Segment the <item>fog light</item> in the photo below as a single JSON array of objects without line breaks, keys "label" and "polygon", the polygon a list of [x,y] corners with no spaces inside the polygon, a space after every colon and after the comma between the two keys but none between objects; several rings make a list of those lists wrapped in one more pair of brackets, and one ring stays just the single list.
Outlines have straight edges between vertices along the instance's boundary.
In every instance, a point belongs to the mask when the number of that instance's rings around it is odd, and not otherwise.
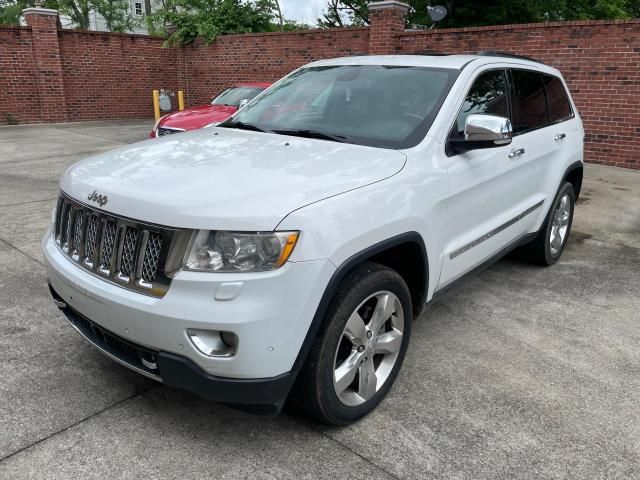
[{"label": "fog light", "polygon": [[190,340],[196,349],[203,354],[210,357],[230,357],[236,354],[238,343],[238,338],[236,334],[228,331],[222,331],[204,330],[188,329],[187,334]]}]

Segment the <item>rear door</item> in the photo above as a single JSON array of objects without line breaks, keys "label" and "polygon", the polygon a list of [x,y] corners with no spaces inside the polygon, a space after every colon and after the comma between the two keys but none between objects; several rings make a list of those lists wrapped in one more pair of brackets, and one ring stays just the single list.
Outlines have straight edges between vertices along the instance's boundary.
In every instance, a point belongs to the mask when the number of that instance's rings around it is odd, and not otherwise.
[{"label": "rear door", "polygon": [[571,133],[565,130],[559,121],[571,115],[571,108],[564,92],[564,87],[559,79],[534,70],[511,68],[510,77],[512,89],[512,121],[515,139],[522,143],[524,150],[521,154],[514,156],[511,161],[514,174],[518,179],[518,183],[521,193],[519,211],[531,213],[521,219],[522,233],[533,232],[539,227],[555,194],[559,175],[565,164],[567,138]]},{"label": "rear door", "polygon": [[510,69],[510,75],[512,98],[512,112],[513,136],[525,145],[522,152],[512,157],[511,162],[514,173],[519,179],[520,197],[516,200],[518,204],[518,211],[532,213],[520,220],[520,230],[522,234],[530,230],[539,217],[549,193],[545,187],[550,162],[552,162],[556,145],[549,131],[549,114],[542,73],[534,70]]}]

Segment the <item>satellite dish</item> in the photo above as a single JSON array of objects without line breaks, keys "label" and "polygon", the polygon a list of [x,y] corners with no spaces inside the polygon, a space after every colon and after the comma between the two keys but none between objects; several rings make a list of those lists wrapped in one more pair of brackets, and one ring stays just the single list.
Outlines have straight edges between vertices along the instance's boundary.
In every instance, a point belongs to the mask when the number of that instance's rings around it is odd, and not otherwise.
[{"label": "satellite dish", "polygon": [[446,16],[448,12],[446,7],[441,5],[434,6],[427,6],[427,11],[432,21],[437,22],[443,20]]}]

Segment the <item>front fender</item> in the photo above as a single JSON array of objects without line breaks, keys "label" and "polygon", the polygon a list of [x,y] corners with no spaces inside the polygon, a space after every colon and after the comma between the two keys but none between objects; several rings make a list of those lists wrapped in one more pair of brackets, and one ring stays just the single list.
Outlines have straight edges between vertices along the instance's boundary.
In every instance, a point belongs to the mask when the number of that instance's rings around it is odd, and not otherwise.
[{"label": "front fender", "polygon": [[400,174],[383,181],[312,204],[291,213],[279,223],[277,230],[297,230],[301,232],[298,244],[289,260],[293,262],[328,259],[338,268],[351,258],[371,247],[398,236],[413,232],[420,237],[429,261],[428,272],[429,283],[426,299],[430,299],[438,281],[442,264],[442,240],[438,234],[443,230],[446,214],[446,204],[448,192],[448,183],[446,172],[436,171],[428,173],[406,167]]}]

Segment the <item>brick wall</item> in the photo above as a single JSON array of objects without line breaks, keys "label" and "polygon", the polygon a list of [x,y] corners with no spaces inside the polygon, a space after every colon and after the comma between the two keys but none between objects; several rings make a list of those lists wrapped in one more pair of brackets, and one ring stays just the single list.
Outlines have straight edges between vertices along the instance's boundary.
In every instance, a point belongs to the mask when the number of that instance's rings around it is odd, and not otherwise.
[{"label": "brick wall", "polygon": [[396,51],[401,54],[430,53],[472,53],[485,50],[504,51],[533,57],[560,70],[567,82],[585,126],[585,157],[588,161],[640,169],[640,19],[621,21],[589,21],[434,30],[421,32],[404,32],[398,36]]},{"label": "brick wall", "polygon": [[178,50],[174,49],[162,48],[163,40],[144,36],[67,30],[61,30],[58,35],[59,39],[66,96],[66,104],[69,121],[115,118],[130,118],[152,116],[151,90],[165,88],[174,91],[179,89],[178,72]]},{"label": "brick wall", "polygon": [[211,46],[200,42],[181,48],[163,48],[161,39],[138,35],[59,30],[54,16],[33,14],[27,18],[31,27],[0,27],[0,123],[7,123],[6,112],[22,122],[152,117],[151,89],[185,90],[188,105],[201,104],[228,85],[241,81],[273,81],[297,67],[315,59],[375,53],[421,54],[430,53],[471,53],[483,50],[496,50],[532,56],[561,70],[568,83],[585,123],[587,161],[640,169],[640,20],[570,22],[436,30],[413,32],[403,30],[406,9],[390,1],[372,10],[371,27],[295,32],[220,36]]},{"label": "brick wall", "polygon": [[206,101],[215,93],[234,83],[244,81],[275,81],[294,69],[316,59],[368,54],[369,28],[344,28],[346,29],[318,30],[303,32],[231,35],[218,37],[215,43],[209,45],[199,42],[185,48],[186,69],[188,73],[188,99],[190,104]]},{"label": "brick wall", "polygon": [[0,29],[0,124],[10,121],[31,122],[40,121],[41,117],[40,99],[33,57],[31,27],[5,27]]}]

